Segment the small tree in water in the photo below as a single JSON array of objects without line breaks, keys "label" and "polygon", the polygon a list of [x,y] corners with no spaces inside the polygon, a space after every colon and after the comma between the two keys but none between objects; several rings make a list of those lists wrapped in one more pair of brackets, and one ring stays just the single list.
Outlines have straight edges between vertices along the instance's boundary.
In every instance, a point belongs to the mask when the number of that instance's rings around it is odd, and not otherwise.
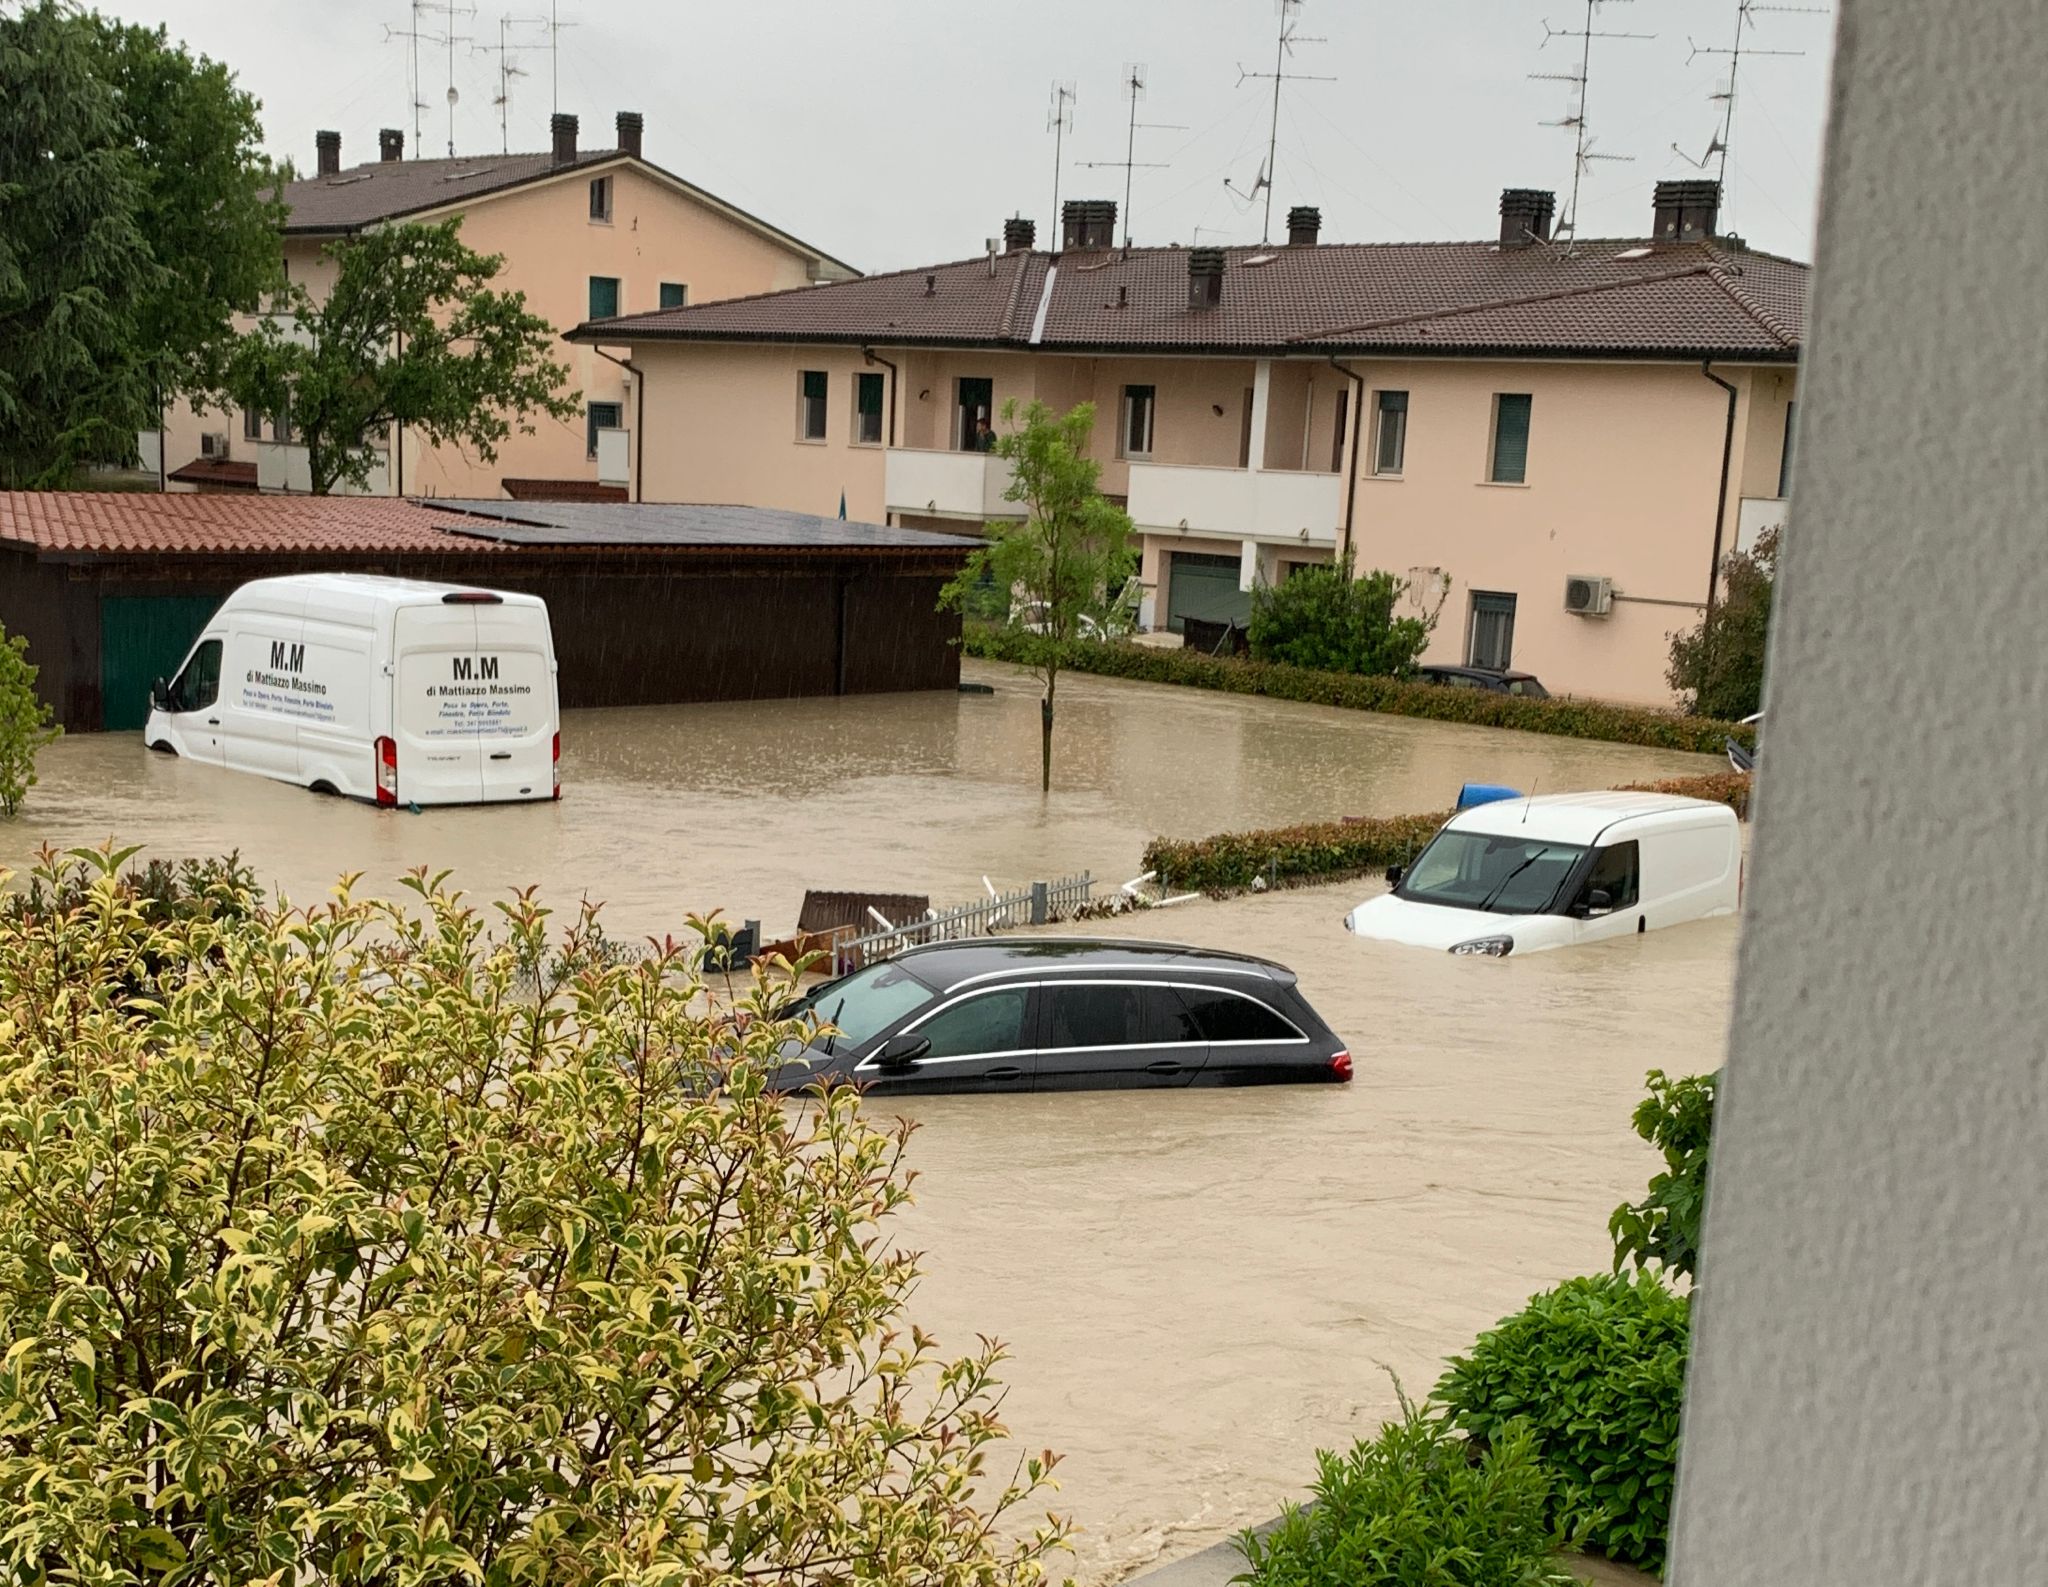
[{"label": "small tree in water", "polygon": [[62,734],[54,724],[52,710],[38,695],[34,687],[39,669],[25,660],[26,639],[9,635],[0,627],[0,817],[15,815],[30,788],[36,784],[35,758],[39,750]]},{"label": "small tree in water", "polygon": [[1010,621],[1030,633],[1029,664],[1042,683],[1042,790],[1049,791],[1056,686],[1065,645],[1082,634],[1085,619],[1100,620],[1108,610],[1111,578],[1125,566],[1132,519],[1099,492],[1100,464],[1084,455],[1092,432],[1095,406],[1085,402],[1060,415],[1036,400],[1021,411],[1013,398],[1002,409],[1004,429],[994,450],[1015,469],[1004,499],[1025,505],[1026,517],[987,524],[988,544],[975,554],[943,594],[947,604],[960,609],[987,583],[1011,594]]},{"label": "small tree in water", "polygon": [[1775,529],[1762,534],[1752,551],[1732,553],[1723,560],[1724,586],[1721,598],[1698,628],[1672,636],[1668,683],[1685,697],[1686,709],[1695,714],[1736,721],[1762,709],[1763,682],[1779,537]]}]

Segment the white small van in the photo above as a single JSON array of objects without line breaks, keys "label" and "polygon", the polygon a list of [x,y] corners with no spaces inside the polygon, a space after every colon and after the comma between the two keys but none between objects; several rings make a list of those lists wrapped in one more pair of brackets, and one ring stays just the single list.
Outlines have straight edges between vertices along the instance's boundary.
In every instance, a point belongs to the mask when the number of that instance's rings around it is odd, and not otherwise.
[{"label": "white small van", "polygon": [[1389,870],[1392,891],[1359,905],[1344,921],[1355,935],[1470,955],[1498,957],[1592,941],[1734,912],[1739,903],[1742,869],[1741,833],[1735,811],[1722,804],[1659,794],[1616,792],[1522,798],[1484,804],[1455,815],[1406,869]]},{"label": "white small van", "polygon": [[534,596],[368,575],[313,574],[255,580],[235,590],[210,620],[173,681],[154,685],[144,741],[154,750],[389,806],[547,800],[560,795],[556,663],[545,602]]}]

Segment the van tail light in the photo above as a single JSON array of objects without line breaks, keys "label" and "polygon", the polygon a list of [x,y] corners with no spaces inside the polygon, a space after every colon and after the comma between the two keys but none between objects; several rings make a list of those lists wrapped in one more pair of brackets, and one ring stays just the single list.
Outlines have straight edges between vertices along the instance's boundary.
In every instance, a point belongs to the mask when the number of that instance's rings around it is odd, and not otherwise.
[{"label": "van tail light", "polygon": [[376,802],[379,806],[395,807],[397,803],[397,745],[392,737],[380,737],[375,741],[376,763]]},{"label": "van tail light", "polygon": [[1353,1062],[1348,1050],[1341,1050],[1329,1060],[1328,1069],[1333,1079],[1339,1082],[1349,1082],[1353,1076]]},{"label": "van tail light", "polygon": [[559,729],[553,735],[552,744],[553,792],[552,797],[558,800],[561,796],[561,776],[560,771],[561,737]]}]

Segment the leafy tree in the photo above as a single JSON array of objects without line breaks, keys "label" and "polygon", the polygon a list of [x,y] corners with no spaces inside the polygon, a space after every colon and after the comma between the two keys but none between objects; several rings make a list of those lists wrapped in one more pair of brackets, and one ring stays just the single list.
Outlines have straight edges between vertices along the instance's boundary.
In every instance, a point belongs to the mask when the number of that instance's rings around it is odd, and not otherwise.
[{"label": "leafy tree", "polygon": [[1031,634],[1026,662],[1042,682],[1041,787],[1049,792],[1056,688],[1066,646],[1089,629],[1099,633],[1112,596],[1111,577],[1128,564],[1127,544],[1133,530],[1129,515],[1102,496],[1098,486],[1102,466],[1085,455],[1092,433],[1095,407],[1085,402],[1059,415],[1037,400],[1022,410],[1013,398],[1004,405],[996,453],[1011,463],[1015,473],[1004,499],[1025,505],[1024,519],[991,521],[987,526],[988,544],[970,557],[961,575],[946,587],[944,599],[957,608],[970,604],[986,582],[1013,594],[1010,618]]},{"label": "leafy tree", "polygon": [[1697,628],[1671,637],[1668,681],[1692,713],[1725,720],[1738,720],[1762,710],[1765,661],[1779,542],[1778,530],[1764,532],[1752,552],[1735,552],[1724,558],[1724,594]]},{"label": "leafy tree", "polygon": [[160,31],[126,26],[46,0],[0,17],[0,272],[0,488],[62,484],[80,463],[130,457],[137,429],[154,428],[163,402],[215,388],[235,311],[252,310],[281,271],[274,172],[258,151],[257,106],[222,65],[189,55]]},{"label": "leafy tree", "polygon": [[40,749],[60,736],[62,730],[54,726],[52,709],[37,695],[34,685],[40,669],[25,660],[26,640],[20,636],[10,636],[0,627],[0,815],[11,817],[18,811],[29,788],[36,784],[35,758]]},{"label": "leafy tree", "polygon": [[[666,943],[631,965],[577,951],[587,908],[563,948],[581,969],[522,982],[521,967],[547,963],[547,909],[526,893],[490,917],[419,873],[409,907],[354,898],[291,912],[216,870],[204,909],[145,912],[117,875],[127,853],[84,850],[71,858],[97,872],[75,908],[0,913],[0,1579],[11,1581],[322,1582],[354,1587],[889,1582],[935,1587],[1034,1587],[1059,1526],[995,1530],[1044,1481],[1049,1456],[989,1483],[998,1347],[947,1363],[901,1312],[918,1270],[885,1229],[908,1194],[907,1125],[881,1130],[843,1086],[792,1108],[763,1088],[796,1024],[778,1019],[789,977],[712,990],[696,971],[705,951]],[[65,889],[54,856],[40,870],[46,896]]]},{"label": "leafy tree", "polygon": [[1617,1208],[1610,1220],[1617,1272],[1628,1262],[1640,1270],[1654,1265],[1691,1279],[1696,1273],[1707,1187],[1709,1152],[1718,1075],[1712,1074],[1674,1079],[1655,1069],[1647,1077],[1648,1096],[1636,1107],[1632,1124],[1637,1133],[1662,1154],[1666,1168],[1650,1180],[1644,1200]]},{"label": "leafy tree", "polygon": [[394,423],[418,432],[426,442],[467,444],[487,463],[514,427],[531,434],[535,413],[566,420],[580,412],[580,396],[561,391],[571,372],[550,357],[558,336],[547,320],[526,310],[524,294],[490,288],[504,260],[472,251],[459,238],[459,218],[436,225],[404,224],[373,230],[331,247],[338,275],[323,302],[295,281],[282,292],[281,316],[267,318],[241,339],[230,360],[225,386],[236,403],[265,412],[285,413],[308,452],[313,493],[326,494],[343,482],[363,486],[371,468],[370,442],[382,439]]},{"label": "leafy tree", "polygon": [[1317,670],[1373,676],[1405,676],[1427,645],[1437,613],[1425,603],[1416,615],[1397,615],[1397,605],[1411,591],[1407,582],[1384,570],[1354,578],[1349,547],[1342,565],[1299,567],[1279,585],[1255,587],[1248,638],[1254,657]]}]

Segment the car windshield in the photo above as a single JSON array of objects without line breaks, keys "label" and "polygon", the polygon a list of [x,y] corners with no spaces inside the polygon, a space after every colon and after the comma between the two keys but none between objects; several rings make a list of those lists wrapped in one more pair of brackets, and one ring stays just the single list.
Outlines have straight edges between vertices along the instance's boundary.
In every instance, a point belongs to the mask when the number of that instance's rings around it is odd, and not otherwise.
[{"label": "car windshield", "polygon": [[816,988],[789,1009],[789,1017],[813,1016],[820,1024],[832,1024],[841,1032],[835,1044],[842,1048],[859,1047],[934,997],[934,989],[918,979],[901,965],[885,961],[865,968]]},{"label": "car windshield", "polygon": [[1571,870],[1588,851],[1583,847],[1547,841],[1534,836],[1489,834],[1448,830],[1441,832],[1402,877],[1396,896],[1415,902],[1509,914],[1533,914],[1548,905]]}]

